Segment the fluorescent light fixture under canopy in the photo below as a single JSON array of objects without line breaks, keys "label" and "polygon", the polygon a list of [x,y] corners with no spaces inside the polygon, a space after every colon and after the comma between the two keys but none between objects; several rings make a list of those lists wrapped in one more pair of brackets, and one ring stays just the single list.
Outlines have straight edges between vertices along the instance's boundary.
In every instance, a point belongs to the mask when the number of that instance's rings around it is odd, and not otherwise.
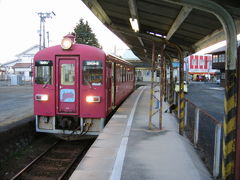
[{"label": "fluorescent light fixture under canopy", "polygon": [[140,31],[139,30],[138,20],[135,18],[129,18],[129,19],[132,29],[136,32]]}]

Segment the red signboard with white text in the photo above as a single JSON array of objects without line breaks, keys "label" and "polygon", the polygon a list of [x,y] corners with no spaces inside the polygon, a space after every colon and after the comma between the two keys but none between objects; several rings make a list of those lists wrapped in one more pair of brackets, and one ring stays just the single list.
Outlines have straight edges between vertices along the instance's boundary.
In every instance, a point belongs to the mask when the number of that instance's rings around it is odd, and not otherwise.
[{"label": "red signboard with white text", "polygon": [[200,72],[198,73],[210,72],[212,70],[210,65],[212,60],[212,57],[209,55],[192,55],[188,57],[188,66],[189,64],[188,68],[190,69],[188,69],[190,73],[193,72],[197,73]]}]

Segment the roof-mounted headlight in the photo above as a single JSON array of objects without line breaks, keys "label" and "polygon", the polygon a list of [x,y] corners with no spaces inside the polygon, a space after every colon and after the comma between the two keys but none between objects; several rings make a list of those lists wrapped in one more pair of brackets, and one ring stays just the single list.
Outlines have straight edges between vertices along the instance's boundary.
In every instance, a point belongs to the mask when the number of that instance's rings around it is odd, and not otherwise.
[{"label": "roof-mounted headlight", "polygon": [[66,50],[71,49],[71,48],[75,42],[75,36],[74,36],[70,34],[65,36],[64,37],[61,43],[61,45],[62,49]]},{"label": "roof-mounted headlight", "polygon": [[62,50],[63,49],[65,49],[66,50],[71,48],[73,44],[72,40],[68,38],[64,38],[61,43]]}]

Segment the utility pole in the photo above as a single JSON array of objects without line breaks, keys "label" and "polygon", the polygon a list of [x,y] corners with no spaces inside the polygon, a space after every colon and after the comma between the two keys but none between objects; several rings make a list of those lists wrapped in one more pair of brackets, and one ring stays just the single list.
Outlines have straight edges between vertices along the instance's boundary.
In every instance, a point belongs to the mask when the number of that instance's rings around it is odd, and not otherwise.
[{"label": "utility pole", "polygon": [[[47,47],[45,45],[45,19],[50,18],[52,18],[52,15],[56,16],[56,14],[52,11],[53,12],[48,12],[42,13],[44,12],[38,12],[37,14],[39,15],[40,19],[40,24],[39,39],[39,50],[41,50],[43,46],[43,48]],[[42,43],[43,41],[43,45]]]},{"label": "utility pole", "polygon": [[48,39],[47,43],[48,41],[48,46],[46,47],[49,47],[49,32],[47,32],[47,41]]}]

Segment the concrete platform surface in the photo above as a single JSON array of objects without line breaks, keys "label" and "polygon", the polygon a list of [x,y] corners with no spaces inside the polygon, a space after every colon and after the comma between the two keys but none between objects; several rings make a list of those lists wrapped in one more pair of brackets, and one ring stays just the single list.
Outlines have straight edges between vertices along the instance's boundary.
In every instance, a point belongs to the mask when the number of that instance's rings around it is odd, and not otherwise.
[{"label": "concrete platform surface", "polygon": [[[72,180],[146,180],[208,180],[212,179],[211,176],[207,170],[190,142],[185,137],[178,135],[178,124],[175,116],[169,113],[164,113],[163,118],[163,130],[159,131],[157,128],[158,122],[158,115],[154,116],[153,121],[154,129],[148,131],[148,118],[150,91],[150,87],[140,87],[125,101],[112,118],[87,153],[70,178]],[[164,109],[167,109],[167,104],[164,103]]]}]

